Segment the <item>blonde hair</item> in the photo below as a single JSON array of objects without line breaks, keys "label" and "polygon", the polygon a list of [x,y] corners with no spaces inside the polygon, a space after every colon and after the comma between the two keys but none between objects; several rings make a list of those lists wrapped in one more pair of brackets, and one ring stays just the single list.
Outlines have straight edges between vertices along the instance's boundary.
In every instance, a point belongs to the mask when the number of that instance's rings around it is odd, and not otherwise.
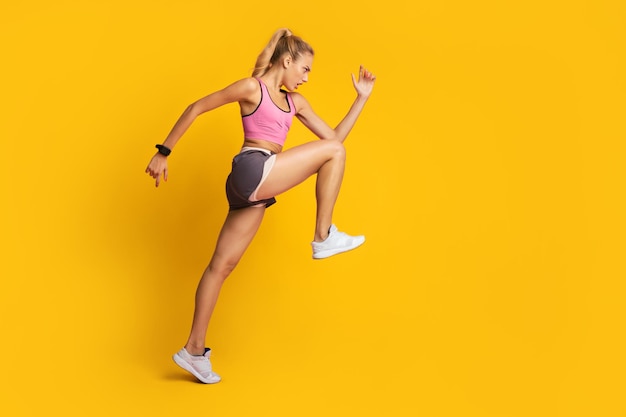
[{"label": "blonde hair", "polygon": [[308,53],[312,55],[314,54],[312,47],[301,38],[293,34],[289,29],[284,28],[276,31],[271,38],[268,44],[258,57],[254,69],[252,73],[252,77],[258,77],[263,75],[277,62],[286,54],[290,56],[295,60],[304,54]]}]

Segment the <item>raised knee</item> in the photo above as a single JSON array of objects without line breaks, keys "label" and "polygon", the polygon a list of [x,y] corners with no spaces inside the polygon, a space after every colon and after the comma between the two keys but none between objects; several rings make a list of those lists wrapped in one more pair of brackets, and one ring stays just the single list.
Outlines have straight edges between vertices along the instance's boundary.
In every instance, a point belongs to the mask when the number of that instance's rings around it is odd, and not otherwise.
[{"label": "raised knee", "polygon": [[326,142],[330,152],[332,153],[333,157],[338,158],[345,159],[346,154],[346,150],[345,147],[342,142],[341,142],[337,140],[328,140],[324,142]]}]

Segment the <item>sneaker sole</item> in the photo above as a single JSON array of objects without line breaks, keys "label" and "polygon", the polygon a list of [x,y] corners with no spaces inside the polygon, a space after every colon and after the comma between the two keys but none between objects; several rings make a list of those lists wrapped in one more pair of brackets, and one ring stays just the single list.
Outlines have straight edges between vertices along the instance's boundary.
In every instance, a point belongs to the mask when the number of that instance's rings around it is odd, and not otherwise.
[{"label": "sneaker sole", "polygon": [[365,241],[365,239],[362,240],[362,241],[354,245],[347,247],[342,248],[338,248],[330,250],[321,251],[313,254],[313,259],[324,259],[334,255],[346,252],[357,248],[362,245]]},{"label": "sneaker sole", "polygon": [[197,378],[200,382],[207,384],[212,384],[217,383],[221,381],[221,376],[220,378],[217,374],[213,374],[218,378],[217,380],[204,378],[198,373],[183,359],[176,352],[173,357],[174,362],[183,369],[187,371]]}]

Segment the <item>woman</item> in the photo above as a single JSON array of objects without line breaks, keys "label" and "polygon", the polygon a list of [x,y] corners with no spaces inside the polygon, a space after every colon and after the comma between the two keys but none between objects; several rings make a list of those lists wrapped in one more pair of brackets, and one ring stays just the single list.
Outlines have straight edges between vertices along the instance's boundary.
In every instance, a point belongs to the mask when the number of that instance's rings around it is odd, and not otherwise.
[{"label": "woman", "polygon": [[[313,50],[308,44],[287,29],[281,29],[276,32],[258,58],[252,76],[238,81],[191,104],[181,116],[146,168],[146,172],[155,179],[157,188],[162,178],[168,180],[167,156],[197,116],[227,103],[239,102],[244,130],[244,140],[241,152],[234,157],[231,172],[227,179],[226,188],[230,209],[219,236],[213,256],[198,285],[192,327],[187,344],[173,356],[176,363],[205,383],[218,383],[221,378],[212,371],[209,348],[205,348],[206,331],[222,285],[237,264],[259,228],[266,208],[275,203],[275,196],[297,185],[313,174],[317,174],[316,191],[317,207],[315,231],[312,246],[314,259],[321,259],[356,248],[364,242],[364,236],[350,236],[337,230],[332,223],[332,214],[341,184],[345,165],[345,149],[343,143],[356,121],[373,89],[375,76],[361,66],[358,79],[351,77],[358,96],[343,119],[333,130],[316,114],[304,97],[293,91],[307,81],[313,59]],[[303,144],[281,152],[294,115],[321,140]],[[284,86],[290,92],[280,89]]]}]

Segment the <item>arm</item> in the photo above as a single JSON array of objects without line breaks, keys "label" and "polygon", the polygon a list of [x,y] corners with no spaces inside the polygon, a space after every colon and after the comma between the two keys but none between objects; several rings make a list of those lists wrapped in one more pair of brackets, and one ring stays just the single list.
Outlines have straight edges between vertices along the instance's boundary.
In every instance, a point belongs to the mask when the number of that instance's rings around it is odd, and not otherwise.
[{"label": "arm", "polygon": [[294,94],[294,100],[298,110],[297,117],[302,123],[321,139],[327,139],[344,141],[355,124],[367,101],[372,91],[376,77],[370,72],[361,66],[358,80],[352,75],[353,84],[357,92],[357,96],[345,117],[342,120],[334,129],[324,122],[313,110],[304,97],[298,94]]},{"label": "arm", "polygon": [[[219,107],[225,104],[233,102],[249,101],[251,96],[258,88],[258,84],[253,78],[247,78],[238,81],[193,103],[187,107],[183,113],[179,118],[163,143],[163,145],[172,150],[177,143],[199,115]],[[145,172],[156,180],[156,186],[159,187],[161,176],[167,181],[168,168],[167,165],[167,157],[157,152],[152,158]]]}]

